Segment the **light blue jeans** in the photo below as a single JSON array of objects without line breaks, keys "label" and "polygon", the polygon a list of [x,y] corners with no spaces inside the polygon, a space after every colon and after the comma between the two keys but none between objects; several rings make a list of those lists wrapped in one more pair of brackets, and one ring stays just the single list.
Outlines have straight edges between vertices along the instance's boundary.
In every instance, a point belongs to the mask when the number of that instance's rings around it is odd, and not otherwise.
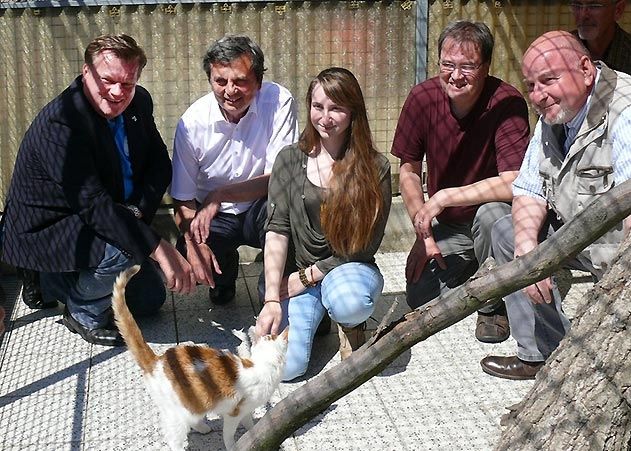
[{"label": "light blue jeans", "polygon": [[[110,311],[113,283],[120,272],[132,266],[133,262],[114,246],[107,243],[103,257],[97,268],[71,272],[56,273],[40,272],[40,284],[44,300],[56,300],[65,304],[72,317],[86,328],[91,329],[107,326],[111,319]],[[151,259],[147,259],[142,265],[140,270],[130,281],[126,289],[126,300],[131,312],[136,316],[144,316],[157,312],[165,301],[166,297],[166,290],[161,276],[157,266]]]},{"label": "light blue jeans", "polygon": [[326,311],[332,320],[347,327],[353,327],[366,321],[374,311],[375,301],[383,289],[383,277],[375,265],[350,261],[335,268],[325,275],[324,279],[314,287],[308,289],[296,296],[282,302],[283,318],[280,330],[282,330],[289,324],[289,340],[286,364],[283,377],[283,381],[289,381],[306,373],[310,358],[314,335]]}]

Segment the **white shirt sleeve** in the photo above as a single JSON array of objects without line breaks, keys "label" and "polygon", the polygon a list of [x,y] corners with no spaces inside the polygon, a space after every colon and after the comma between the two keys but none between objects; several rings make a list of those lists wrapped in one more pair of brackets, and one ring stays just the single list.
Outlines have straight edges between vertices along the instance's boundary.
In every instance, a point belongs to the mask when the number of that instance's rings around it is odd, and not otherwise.
[{"label": "white shirt sleeve", "polygon": [[196,154],[196,151],[190,139],[189,131],[183,119],[180,119],[177,125],[175,134],[172,167],[173,165],[173,173],[170,191],[171,196],[175,199],[183,201],[192,200],[196,198],[197,188],[197,179],[199,172],[199,160]]},{"label": "white shirt sleeve", "polygon": [[612,128],[611,133],[609,138],[612,142],[612,161],[614,169],[614,179],[616,184],[620,184],[627,180],[631,179],[631,107],[626,107],[620,114],[616,122]]},{"label": "white shirt sleeve", "polygon": [[271,172],[275,160],[280,150],[286,146],[297,142],[298,138],[298,130],[297,111],[295,101],[293,97],[289,96],[284,103],[280,107],[275,115],[273,125],[273,131],[267,147],[266,154],[265,173],[267,174]]},{"label": "white shirt sleeve", "polygon": [[539,170],[539,157],[541,149],[541,121],[539,120],[536,125],[532,138],[530,139],[528,147],[520,168],[519,174],[513,183],[513,196],[526,196],[535,198],[545,202],[545,198],[543,192],[543,179],[540,175]]}]

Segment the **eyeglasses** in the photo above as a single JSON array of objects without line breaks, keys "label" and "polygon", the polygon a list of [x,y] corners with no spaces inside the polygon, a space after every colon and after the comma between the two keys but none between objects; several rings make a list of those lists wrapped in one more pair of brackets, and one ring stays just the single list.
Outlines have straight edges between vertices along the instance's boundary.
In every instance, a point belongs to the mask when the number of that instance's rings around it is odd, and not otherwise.
[{"label": "eyeglasses", "polygon": [[571,2],[569,5],[570,9],[574,11],[579,11],[584,9],[591,11],[598,11],[605,7],[613,5],[618,2],[615,0],[607,3],[587,3]]},{"label": "eyeglasses", "polygon": [[440,60],[439,63],[440,71],[445,73],[449,73],[454,72],[457,68],[460,72],[460,73],[466,76],[471,75],[478,69],[482,66],[483,63],[476,64],[466,63],[458,65],[454,63],[448,61],[444,61]]}]

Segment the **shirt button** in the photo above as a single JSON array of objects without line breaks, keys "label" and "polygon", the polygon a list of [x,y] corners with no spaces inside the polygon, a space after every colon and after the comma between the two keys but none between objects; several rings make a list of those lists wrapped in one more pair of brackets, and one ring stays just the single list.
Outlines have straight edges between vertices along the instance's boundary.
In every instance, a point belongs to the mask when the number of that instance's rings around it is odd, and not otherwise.
[{"label": "shirt button", "polygon": [[596,190],[595,186],[591,185],[590,185],[589,189],[592,194],[595,193]]},{"label": "shirt button", "polygon": [[303,193],[301,196],[302,199],[305,199],[305,195]]}]

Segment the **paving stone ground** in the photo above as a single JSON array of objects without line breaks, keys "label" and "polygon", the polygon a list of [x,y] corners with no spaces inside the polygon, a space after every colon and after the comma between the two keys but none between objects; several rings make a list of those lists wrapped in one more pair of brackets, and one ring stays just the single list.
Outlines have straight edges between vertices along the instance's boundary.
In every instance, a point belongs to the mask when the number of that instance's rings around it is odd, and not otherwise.
[{"label": "paving stone ground", "polygon": [[[88,344],[61,325],[61,308],[45,311],[31,311],[20,300],[20,285],[14,276],[1,275],[0,284],[8,308],[7,331],[0,341],[0,449],[44,451],[77,450],[168,450],[158,429],[157,411],[143,388],[140,371],[124,348],[115,349]],[[474,337],[475,314],[418,344],[402,355],[380,374],[332,405],[285,441],[280,448],[287,451],[358,450],[491,450],[500,434],[500,419],[507,407],[519,401],[533,385],[531,381],[515,382],[490,377],[481,371],[478,360],[489,354],[514,355],[516,344],[511,340],[495,346],[477,342]],[[205,287],[201,287],[191,296],[170,296],[160,315],[139,322],[147,340],[157,352],[177,343],[191,341],[234,350],[238,341],[228,332],[219,329],[215,324],[220,322],[227,329],[253,325],[257,311],[256,285],[261,263],[242,263],[236,301],[228,306],[210,308]],[[407,307],[404,300],[404,269],[406,254],[394,252],[376,256],[385,279],[384,294],[368,327],[374,329],[396,296],[401,300],[397,315],[405,314]],[[305,380],[281,384],[271,401],[271,406],[315,375],[339,363],[335,325],[328,336],[316,339],[311,366]],[[210,416],[209,423],[213,429],[208,435],[190,433],[190,450],[219,450],[223,448],[220,419]],[[576,274],[570,276],[571,288],[566,300],[567,309],[571,314],[573,303],[590,287],[590,279]],[[260,418],[270,406],[255,411],[255,417]]]}]

